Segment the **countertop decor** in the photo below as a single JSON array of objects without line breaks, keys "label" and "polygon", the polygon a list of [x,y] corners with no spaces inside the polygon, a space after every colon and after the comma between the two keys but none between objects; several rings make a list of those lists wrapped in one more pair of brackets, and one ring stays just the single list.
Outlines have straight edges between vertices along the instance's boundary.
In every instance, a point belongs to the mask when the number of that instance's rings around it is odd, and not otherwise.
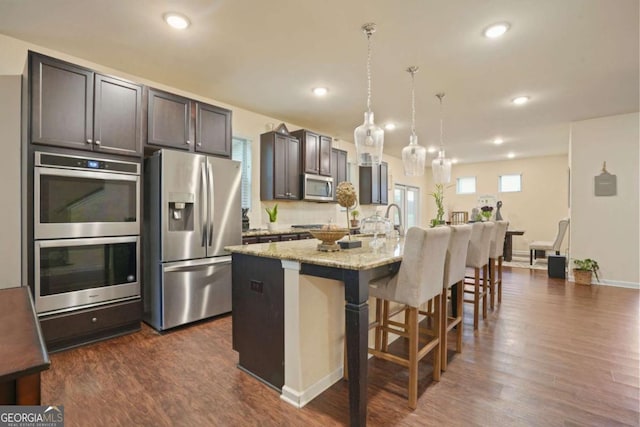
[{"label": "countertop decor", "polygon": [[322,229],[320,230],[310,230],[309,233],[315,238],[322,241],[316,248],[320,251],[340,251],[340,246],[335,242],[350,233],[348,229]]}]

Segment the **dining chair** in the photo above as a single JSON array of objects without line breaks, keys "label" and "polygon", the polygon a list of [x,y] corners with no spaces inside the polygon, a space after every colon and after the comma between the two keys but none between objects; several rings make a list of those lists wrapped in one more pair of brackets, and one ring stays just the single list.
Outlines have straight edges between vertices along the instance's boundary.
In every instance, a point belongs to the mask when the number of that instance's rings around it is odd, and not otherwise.
[{"label": "dining chair", "polygon": [[490,300],[490,305],[491,309],[494,309],[495,303],[495,297],[497,292],[498,303],[501,303],[502,295],[502,268],[505,238],[509,223],[510,222],[502,220],[500,221],[495,221],[496,226],[495,228],[494,237],[491,242],[489,254]]},{"label": "dining chair", "polygon": [[[489,279],[488,274],[489,250],[495,227],[494,222],[477,222],[472,224],[472,230],[466,260],[466,268],[473,268],[473,276],[469,276],[465,277],[465,286],[464,293],[473,295],[473,299],[465,299],[464,302],[473,303],[474,309],[474,315],[473,320],[474,330],[478,329],[479,317],[479,309],[481,299],[482,301],[482,317],[486,320],[487,312],[487,292]],[[467,285],[473,286],[470,290]]]},{"label": "dining chair", "polygon": [[565,218],[560,220],[558,224],[558,230],[554,241],[534,241],[529,244],[530,256],[530,265],[533,265],[535,251],[545,251],[545,257],[546,255],[546,251],[555,251],[555,255],[560,255],[560,248],[568,227],[569,225],[569,218]]},{"label": "dining chair", "polygon": [[[376,298],[375,346],[369,349],[369,353],[376,357],[401,365],[409,369],[408,395],[408,406],[414,410],[417,404],[418,362],[428,354],[433,351],[433,380],[438,382],[440,378],[441,298],[442,294],[446,255],[451,233],[450,227],[439,227],[428,229],[413,227],[408,230],[406,235],[402,262],[396,274],[371,281],[369,286],[370,296]],[[408,340],[408,357],[392,353],[388,345],[383,345],[380,337],[389,333],[396,334]],[[425,329],[419,326],[419,307],[429,301],[433,301],[434,313]],[[388,310],[389,302],[402,304],[406,313],[403,323],[391,320],[392,314]],[[380,305],[387,306],[381,310]]]},{"label": "dining chair", "polygon": [[[456,353],[460,353],[462,349],[463,323],[463,290],[466,267],[466,258],[472,229],[472,225],[456,225],[451,227],[451,235],[446,255],[443,284],[441,331],[441,370],[446,371],[448,362],[447,359],[447,352],[448,332],[456,327]],[[447,293],[455,286],[457,290],[455,300],[451,300],[452,308],[455,304],[455,317],[449,317],[448,312],[448,306]]]}]

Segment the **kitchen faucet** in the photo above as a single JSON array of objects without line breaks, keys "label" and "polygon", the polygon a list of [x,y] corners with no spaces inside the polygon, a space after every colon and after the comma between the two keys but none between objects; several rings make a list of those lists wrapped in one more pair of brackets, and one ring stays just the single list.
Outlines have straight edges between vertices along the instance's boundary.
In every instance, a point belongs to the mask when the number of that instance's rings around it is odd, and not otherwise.
[{"label": "kitchen faucet", "polygon": [[[397,204],[393,203],[388,205],[385,215],[385,218],[389,219],[389,213],[391,208],[394,207],[397,209],[398,213],[399,222],[397,230],[398,230],[399,234],[399,236],[403,237],[404,235],[404,230],[402,226],[402,216],[400,208]],[[394,227],[395,229],[395,225],[394,223]]]}]

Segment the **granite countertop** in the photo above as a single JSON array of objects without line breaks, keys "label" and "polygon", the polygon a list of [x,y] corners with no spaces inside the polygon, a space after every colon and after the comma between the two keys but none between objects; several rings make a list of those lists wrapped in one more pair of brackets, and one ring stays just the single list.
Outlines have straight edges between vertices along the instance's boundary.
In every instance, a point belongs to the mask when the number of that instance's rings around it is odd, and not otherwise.
[{"label": "granite countertop", "polygon": [[235,253],[271,258],[296,261],[303,263],[342,268],[352,270],[364,270],[396,262],[402,260],[404,239],[394,240],[385,240],[385,245],[375,252],[369,245],[371,238],[357,238],[362,241],[362,247],[353,249],[346,249],[335,252],[325,252],[317,250],[320,240],[312,239],[230,246],[225,247],[226,250]]},{"label": "granite countertop", "polygon": [[276,230],[271,231],[266,228],[262,229],[251,229],[247,231],[242,232],[242,236],[245,237],[263,236],[270,235],[296,234],[302,234],[307,232],[310,230],[303,228],[284,228]]}]

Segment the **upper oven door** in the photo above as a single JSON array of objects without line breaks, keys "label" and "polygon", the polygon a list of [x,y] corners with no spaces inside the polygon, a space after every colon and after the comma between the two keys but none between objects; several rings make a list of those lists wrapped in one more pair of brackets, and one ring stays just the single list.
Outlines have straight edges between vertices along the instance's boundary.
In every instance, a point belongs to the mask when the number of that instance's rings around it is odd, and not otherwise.
[{"label": "upper oven door", "polygon": [[34,167],[34,239],[93,237],[140,234],[140,184],[138,175],[41,167]]}]

